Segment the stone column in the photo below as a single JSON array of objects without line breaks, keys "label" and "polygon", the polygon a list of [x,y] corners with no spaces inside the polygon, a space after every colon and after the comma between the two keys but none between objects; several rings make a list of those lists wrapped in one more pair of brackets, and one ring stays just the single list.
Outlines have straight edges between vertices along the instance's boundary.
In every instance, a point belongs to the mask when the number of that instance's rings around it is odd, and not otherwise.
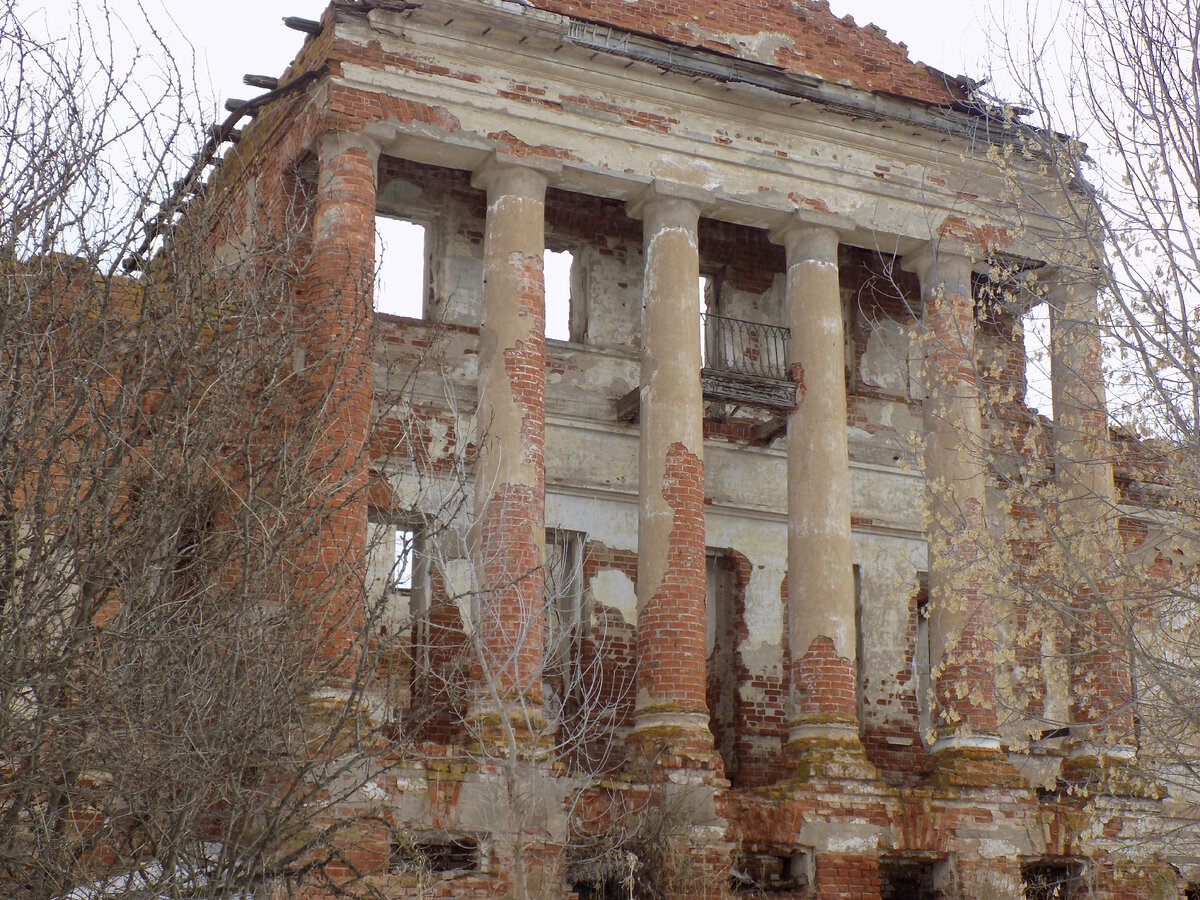
[{"label": "stone column", "polygon": [[1132,713],[1128,703],[1131,691],[1129,667],[1120,632],[1122,612],[1115,586],[1115,560],[1119,550],[1118,517],[1109,442],[1095,284],[1083,278],[1058,274],[1048,285],[1047,301],[1050,309],[1051,374],[1054,411],[1055,481],[1062,497],[1058,513],[1059,543],[1063,553],[1063,589],[1069,594],[1072,609],[1071,648],[1071,757],[1076,760],[1127,759],[1133,755]]},{"label": "stone column", "polygon": [[700,383],[698,217],[709,194],[698,189],[657,182],[630,206],[629,214],[644,221],[644,275],[641,366],[641,418],[639,464],[638,615],[638,662],[635,707],[635,735],[712,749],[706,704],[705,613],[706,588],[702,397]]},{"label": "stone column", "polygon": [[793,221],[772,235],[787,251],[786,316],[790,330],[788,363],[791,376],[798,386],[798,400],[788,417],[787,495],[788,503],[788,605],[792,703],[789,741],[858,743],[855,602],[852,555],[844,332],[837,259],[839,237],[834,229]]},{"label": "stone column", "polygon": [[995,701],[995,675],[992,645],[992,593],[987,569],[985,508],[988,447],[984,436],[975,368],[975,317],[971,285],[972,263],[964,256],[940,249],[905,259],[905,268],[917,272],[921,284],[928,395],[924,408],[926,443],[924,461],[927,505],[930,608],[930,653],[934,690],[933,722],[937,737],[931,751],[999,750]]},{"label": "stone column", "polygon": [[[541,161],[493,157],[474,174],[473,185],[487,190],[482,315],[479,336],[477,435],[477,455],[474,469],[476,532],[474,550],[483,672],[478,673],[499,696],[516,723],[531,724],[527,715],[540,716],[544,634],[544,552],[545,302],[543,272],[545,189],[554,167]],[[477,713],[496,714],[501,710],[480,709]]]},{"label": "stone column", "polygon": [[314,406],[312,426],[321,430],[311,461],[324,507],[303,564],[311,602],[319,602],[320,627],[330,630],[323,649],[333,658],[344,654],[347,666],[352,668],[354,646],[363,625],[362,576],[366,563],[367,525],[368,434],[370,418],[372,362],[370,335],[374,274],[376,181],[379,146],[364,134],[356,132],[328,134],[320,140],[318,181],[313,219],[311,272],[306,280],[307,301],[314,318],[305,349],[304,369]]}]

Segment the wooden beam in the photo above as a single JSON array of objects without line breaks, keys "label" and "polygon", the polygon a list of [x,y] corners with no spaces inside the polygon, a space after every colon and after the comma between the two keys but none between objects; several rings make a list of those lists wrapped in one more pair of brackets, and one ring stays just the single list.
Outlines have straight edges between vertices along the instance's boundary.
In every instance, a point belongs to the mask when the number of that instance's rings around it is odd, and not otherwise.
[{"label": "wooden beam", "polygon": [[250,74],[244,74],[242,80],[244,85],[261,88],[268,90],[275,90],[279,83],[277,78],[269,76]]},{"label": "wooden beam", "polygon": [[300,31],[310,35],[317,35],[321,30],[320,22],[314,20],[292,16],[282,18],[285,26],[291,29]]},{"label": "wooden beam", "polygon": [[704,399],[732,403],[755,407],[785,410],[791,410],[796,404],[796,385],[789,382],[738,375],[707,368],[701,371],[701,383]]},{"label": "wooden beam", "polygon": [[761,423],[755,428],[754,443],[767,444],[786,431],[787,425],[787,417],[783,416],[774,416],[766,422]]},{"label": "wooden beam", "polygon": [[636,422],[640,417],[640,386],[633,389],[614,402],[617,420],[621,422]]}]

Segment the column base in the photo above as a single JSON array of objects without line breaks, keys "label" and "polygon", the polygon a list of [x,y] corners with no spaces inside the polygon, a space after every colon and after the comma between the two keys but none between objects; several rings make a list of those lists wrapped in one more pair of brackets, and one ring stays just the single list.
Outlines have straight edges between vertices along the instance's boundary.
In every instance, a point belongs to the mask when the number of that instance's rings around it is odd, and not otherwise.
[{"label": "column base", "polygon": [[1060,775],[1061,781],[1086,795],[1105,795],[1134,798],[1161,799],[1166,793],[1165,789],[1137,767],[1135,746],[1122,743],[1111,745],[1089,741],[1080,741],[1072,744]]},{"label": "column base", "polygon": [[951,735],[938,739],[930,750],[931,766],[929,780],[934,786],[963,788],[1019,788],[1024,786],[1024,779],[1009,761],[997,735]]},{"label": "column base", "polygon": [[784,751],[788,767],[794,778],[806,781],[874,781],[879,779],[879,772],[867,758],[861,741],[856,723],[836,720],[792,722],[789,728],[789,739]]},{"label": "column base", "polygon": [[708,713],[674,710],[648,710],[635,713],[636,723],[626,742],[630,760],[657,769],[681,769],[715,771],[724,777],[723,764],[715,748],[714,740],[708,725]]},{"label": "column base", "polygon": [[492,704],[472,703],[464,720],[474,752],[497,757],[509,757],[514,750],[518,756],[538,759],[550,757],[555,737],[550,732],[540,704],[533,704],[516,700],[502,700],[498,709]]}]

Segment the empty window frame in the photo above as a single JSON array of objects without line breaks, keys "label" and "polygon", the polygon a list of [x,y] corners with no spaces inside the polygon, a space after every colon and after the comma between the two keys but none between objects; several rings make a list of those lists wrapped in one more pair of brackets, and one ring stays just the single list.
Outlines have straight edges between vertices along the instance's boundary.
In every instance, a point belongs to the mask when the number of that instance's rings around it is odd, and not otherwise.
[{"label": "empty window frame", "polygon": [[571,250],[563,248],[556,249],[548,247],[544,252],[543,263],[546,308],[545,337],[552,340],[583,342],[586,331],[586,319],[583,311],[580,285],[576,270],[575,254]]},{"label": "empty window frame", "polygon": [[1053,415],[1050,363],[1050,314],[1048,302],[1032,304],[1021,316],[1025,364],[1025,394],[1022,399],[1029,408],[1051,419]]},{"label": "empty window frame", "polygon": [[706,696],[710,714],[710,726],[716,747],[723,759],[727,779],[736,784],[738,769],[737,745],[740,704],[739,678],[741,674],[737,647],[739,626],[743,613],[738,592],[736,559],[730,551],[709,549],[706,553]]},{"label": "empty window frame", "polygon": [[546,659],[543,687],[547,718],[552,722],[578,708],[584,701],[585,690],[582,654],[582,643],[586,636],[588,617],[583,570],[585,535],[580,532],[550,527],[546,532],[545,598],[546,608]]},{"label": "empty window frame", "polygon": [[916,616],[913,655],[913,664],[919,732],[923,740],[928,741],[931,735],[933,721],[932,672],[933,663],[932,654],[928,573],[918,573],[918,584],[912,599],[912,613]]},{"label": "empty window frame", "polygon": [[367,598],[372,610],[378,617],[378,631],[381,636],[399,634],[424,615],[427,608],[425,589],[427,577],[423,535],[420,527],[412,524],[389,521],[384,517],[372,515],[368,528],[367,577]]},{"label": "empty window frame", "polygon": [[717,345],[720,340],[721,331],[717,323],[709,319],[709,315],[720,315],[719,302],[719,294],[716,273],[704,272],[698,276],[698,292],[701,315],[700,326],[700,339],[701,367],[705,368],[711,366],[719,368],[723,356],[722,349]]},{"label": "empty window frame", "polygon": [[397,835],[392,841],[389,865],[390,872],[418,872],[441,873],[476,872],[482,869],[483,849],[479,838],[467,835],[417,832]]},{"label": "empty window frame", "polygon": [[374,311],[390,315],[422,319],[425,314],[425,303],[429,288],[429,229],[427,225],[416,221],[380,215],[375,219],[376,231],[374,301]]},{"label": "empty window frame", "polygon": [[950,895],[948,890],[953,880],[950,860],[923,855],[884,856],[880,860],[879,871],[881,888],[880,893],[881,900],[942,900]]},{"label": "empty window frame", "polygon": [[730,872],[732,893],[759,896],[766,894],[781,893],[792,895],[798,892],[807,892],[813,882],[814,860],[812,848],[798,847],[791,848],[773,847],[762,849],[743,847],[734,852]]},{"label": "empty window frame", "polygon": [[1069,900],[1081,896],[1083,887],[1083,865],[1079,860],[1054,858],[1050,859],[1042,858],[1021,863],[1021,873],[1025,900]]}]

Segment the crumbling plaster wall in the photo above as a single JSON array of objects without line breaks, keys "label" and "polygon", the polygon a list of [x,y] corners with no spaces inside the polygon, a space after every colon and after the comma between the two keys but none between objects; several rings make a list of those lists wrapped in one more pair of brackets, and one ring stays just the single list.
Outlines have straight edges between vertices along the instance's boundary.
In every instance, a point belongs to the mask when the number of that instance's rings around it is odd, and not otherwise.
[{"label": "crumbling plaster wall", "polygon": [[[637,555],[637,428],[614,421],[613,400],[637,385],[642,254],[639,228],[618,203],[550,190],[547,205],[548,245],[569,248],[584,277],[575,281],[584,291],[573,300],[586,306],[586,340],[580,343],[550,342],[547,356],[546,525],[584,533],[597,560]],[[923,565],[920,474],[896,461],[920,425],[919,405],[907,393],[907,355],[889,353],[880,340],[894,340],[905,306],[894,298],[890,308],[863,287],[870,275],[862,266],[867,254],[851,250],[841,259],[851,338],[848,355],[861,387],[852,404],[852,510],[857,526],[854,560],[860,571],[864,727],[875,759],[901,776],[914,772],[920,757],[912,657],[914,588]],[[483,204],[464,173],[385,159],[381,166],[380,211],[433,224],[429,315],[443,323],[380,319],[384,326],[377,356],[376,389],[418,396],[431,455],[469,452],[471,414],[482,255]],[[706,442],[706,545],[744,557],[750,573],[738,600],[740,751],[747,758],[746,779],[764,781],[772,775],[766,761],[781,750],[784,724],[786,521],[784,494],[786,439],[759,447],[717,436]],[[704,220],[701,231],[702,269],[718,274],[722,313],[757,321],[781,321],[782,250],[759,230]],[[636,627],[635,573],[620,561],[593,563],[586,584],[595,628]],[[413,484],[416,472],[392,469],[395,492],[420,504],[434,495]],[[455,424],[444,418],[447,395],[455,398]]]},{"label": "crumbling plaster wall", "polygon": [[[338,21],[339,76],[330,94],[330,105],[357,127],[364,112],[378,120],[385,145],[395,140],[405,156],[473,169],[492,148],[551,157],[565,164],[556,185],[588,194],[632,199],[645,179],[656,178],[714,190],[716,202],[732,220],[763,227],[798,206],[839,213],[865,246],[897,247],[896,242],[928,241],[944,219],[988,215],[989,198],[1005,196],[991,166],[962,155],[955,139],[937,127],[921,134],[885,115],[855,119],[751,85],[709,83],[575,45],[563,19],[506,3],[504,16],[477,6],[478,28],[466,9],[450,23],[432,8],[402,12],[379,9]],[[577,55],[587,64],[564,69],[561,63]],[[886,234],[882,242],[871,241],[872,230]],[[1003,239],[1019,244],[1021,235],[1005,235]],[[476,38],[486,28],[487,43]]]},{"label": "crumbling plaster wall", "polygon": [[[362,56],[319,89],[355,131],[362,115],[396,126],[395,152],[428,159],[436,152],[460,170],[434,171],[383,156],[379,208],[433,221],[431,306],[440,324],[381,319],[374,384],[381,410],[399,396],[409,421],[378,429],[376,470],[388,474],[402,506],[421,509],[434,498],[408,461],[431,464],[420,476],[444,475],[448,458],[471,456],[483,204],[465,172],[498,146],[524,152],[558,154],[571,164],[563,184],[623,198],[613,173],[628,175],[631,191],[653,175],[716,187],[721,214],[743,217],[823,203],[857,218],[856,241],[871,246],[864,222],[886,233],[884,245],[902,250],[892,234],[927,241],[932,225],[949,210],[969,215],[974,205],[958,191],[966,184],[986,197],[992,189],[948,137],[927,137],[801,103],[794,115],[777,99],[743,88],[693,87],[691,79],[600,57],[586,87],[564,84],[551,43],[532,38],[523,51],[476,42],[475,56],[461,66],[454,36],[421,50],[422,36],[362,30],[352,53]],[[612,422],[611,400],[636,383],[641,263],[636,227],[601,216],[594,233],[578,240],[590,317],[583,346],[553,345],[549,356],[548,523],[589,532],[586,581],[597,604],[594,617],[613,632],[634,623],[636,428]],[[864,723],[886,742],[888,728],[905,719],[914,578],[922,569],[921,481],[905,454],[920,426],[919,383],[904,330],[914,320],[901,309],[881,316],[865,314],[843,265],[843,292],[853,335],[848,355],[855,559],[859,568],[863,619]],[[926,793],[900,800],[901,813],[873,806],[865,836],[811,808],[803,815],[826,830],[822,850],[850,836],[870,873],[878,835],[899,849],[953,846],[966,859],[961,869],[968,887],[988,881],[988,867],[1003,871],[1006,896],[1017,896],[1015,853],[1090,853],[1091,845],[1072,843],[1063,803],[1053,800],[1021,818],[1010,795],[988,789],[957,803]],[[752,701],[786,651],[769,640],[784,615],[778,542],[785,513],[780,507],[783,445],[750,448],[726,435],[708,441],[709,544],[743,553],[752,569],[745,587],[741,655],[751,676],[740,695]],[[457,816],[467,766],[432,756],[386,786],[401,825],[431,820],[435,827],[456,827],[471,819]],[[769,286],[722,283],[722,302],[752,318],[778,307],[779,275],[768,265]],[[448,548],[444,595],[468,588],[471,568],[462,543]],[[1115,810],[1113,831],[1132,837],[1156,827],[1151,800],[1143,802],[1139,824]],[[772,800],[770,832],[812,840],[820,827],[786,830]],[[480,897],[493,893],[490,874],[464,877],[450,890],[457,897],[474,876]],[[850,799],[840,814],[859,822],[866,798]],[[633,664],[628,641],[614,657],[617,672]],[[903,776],[906,766],[895,751],[880,767]],[[751,231],[758,241],[772,216],[763,214]],[[682,117],[672,114],[683,94],[694,96]],[[446,22],[427,8],[426,30]],[[1001,371],[1015,359],[1011,345],[1001,353]],[[584,207],[585,194],[575,193],[567,203]],[[448,743],[456,736],[448,730],[431,736]],[[465,795],[477,803],[485,792],[474,788]],[[1119,896],[1146,896],[1134,886]]]}]

